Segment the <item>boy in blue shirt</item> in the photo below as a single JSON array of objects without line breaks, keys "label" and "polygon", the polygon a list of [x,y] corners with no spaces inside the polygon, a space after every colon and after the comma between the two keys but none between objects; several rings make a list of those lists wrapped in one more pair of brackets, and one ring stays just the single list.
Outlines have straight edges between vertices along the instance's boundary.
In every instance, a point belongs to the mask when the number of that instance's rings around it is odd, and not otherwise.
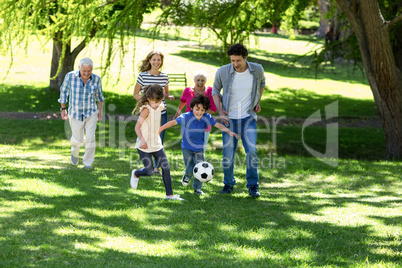
[{"label": "boy in blue shirt", "polygon": [[[192,99],[191,104],[190,102],[191,111],[180,115],[176,120],[172,120],[161,126],[159,132],[178,124],[181,125],[182,140],[181,144],[185,168],[185,174],[182,179],[183,186],[187,186],[189,184],[189,180],[193,177],[193,170],[195,165],[199,162],[204,161],[204,133],[209,125],[214,126],[223,131],[236,138],[238,138],[237,134],[231,131],[222,124],[215,121],[215,119],[208,113],[206,113],[210,106],[209,98],[203,95],[198,95]],[[204,194],[202,190],[202,182],[194,179],[193,187],[195,193],[200,195]]]}]

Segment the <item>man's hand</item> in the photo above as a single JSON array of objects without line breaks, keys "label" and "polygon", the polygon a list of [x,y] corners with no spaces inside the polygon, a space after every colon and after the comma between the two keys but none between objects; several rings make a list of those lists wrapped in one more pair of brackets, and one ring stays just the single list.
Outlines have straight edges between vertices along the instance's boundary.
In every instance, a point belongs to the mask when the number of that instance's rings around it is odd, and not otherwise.
[{"label": "man's hand", "polygon": [[225,111],[223,110],[219,112],[220,116],[221,119],[223,124],[228,124],[228,120],[226,116],[229,114]]},{"label": "man's hand", "polygon": [[61,112],[61,117],[63,120],[67,120],[68,118],[67,110],[65,109],[64,108]]},{"label": "man's hand", "polygon": [[254,109],[255,112],[258,113],[261,111],[261,107],[259,102],[258,102]]}]

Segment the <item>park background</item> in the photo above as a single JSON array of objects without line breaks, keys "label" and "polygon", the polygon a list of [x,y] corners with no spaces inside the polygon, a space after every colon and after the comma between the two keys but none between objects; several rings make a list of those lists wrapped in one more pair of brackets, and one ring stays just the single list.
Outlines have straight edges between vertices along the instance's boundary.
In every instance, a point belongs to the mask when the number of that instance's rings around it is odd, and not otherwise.
[{"label": "park background", "polygon": [[[185,73],[191,86],[193,72],[202,69],[208,72],[208,85],[212,85],[215,71],[225,59],[215,46],[216,38],[207,31],[196,32],[191,27],[167,28],[158,38],[151,38],[145,23],[135,40],[131,40],[122,69],[118,58],[113,62],[109,74],[104,78],[105,110],[106,117],[98,126],[95,168],[91,173],[69,163],[68,125],[56,118],[59,112],[58,93],[48,88],[49,64],[52,54],[52,45],[32,36],[29,51],[19,46],[13,49],[13,66],[9,69],[10,57],[1,57],[0,67],[3,74],[9,71],[0,85],[0,140],[1,244],[0,265],[5,267],[28,266],[105,266],[192,267],[205,266],[226,267],[230,266],[285,267],[400,267],[401,255],[401,163],[396,161],[385,161],[384,136],[370,89],[363,73],[350,64],[335,63],[318,74],[311,70],[307,62],[292,63],[293,58],[306,53],[325,41],[315,37],[261,32],[254,34],[246,44],[250,51],[249,60],[263,64],[267,80],[260,117],[268,120],[259,125],[258,152],[263,164],[260,168],[260,199],[254,201],[246,196],[244,151],[240,145],[235,172],[239,180],[233,195],[223,196],[218,193],[222,186],[223,175],[219,166],[222,148],[219,131],[212,134],[206,159],[217,165],[215,179],[204,186],[206,196],[196,197],[189,188],[182,187],[180,182],[183,166],[179,142],[174,142],[166,149],[172,168],[173,190],[187,200],[183,203],[163,201],[164,189],[160,176],[142,179],[137,190],[129,189],[130,170],[140,164],[137,152],[126,145],[135,141],[134,121],[123,121],[118,117],[130,115],[135,102],[132,98],[133,84],[138,73],[136,66],[151,49],[159,49],[165,54],[164,73]],[[326,125],[308,126],[302,136],[304,120],[317,111],[325,119],[325,107],[336,102],[338,106],[339,157],[335,168],[306,151],[306,146],[324,153],[326,149]],[[98,73],[104,46],[99,43],[87,46],[79,57],[90,56],[95,62],[94,73]],[[176,101],[169,104],[168,114],[173,115],[183,88],[172,88]],[[167,131],[166,142],[178,140],[181,131],[177,128]],[[275,130],[269,120],[285,117]],[[15,118],[16,114],[27,116],[32,119]]]}]

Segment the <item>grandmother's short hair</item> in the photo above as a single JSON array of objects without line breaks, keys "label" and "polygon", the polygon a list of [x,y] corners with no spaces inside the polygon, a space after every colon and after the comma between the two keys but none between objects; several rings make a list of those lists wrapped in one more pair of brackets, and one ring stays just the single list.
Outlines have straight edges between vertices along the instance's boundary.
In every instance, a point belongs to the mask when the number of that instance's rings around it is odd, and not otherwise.
[{"label": "grandmother's short hair", "polygon": [[93,61],[88,57],[84,57],[84,58],[80,60],[79,67],[80,70],[82,66],[85,65],[90,65],[93,69]]},{"label": "grandmother's short hair", "polygon": [[193,77],[195,81],[195,79],[196,77],[201,76],[205,77],[206,81],[207,79],[207,73],[205,71],[201,70],[194,72]]}]

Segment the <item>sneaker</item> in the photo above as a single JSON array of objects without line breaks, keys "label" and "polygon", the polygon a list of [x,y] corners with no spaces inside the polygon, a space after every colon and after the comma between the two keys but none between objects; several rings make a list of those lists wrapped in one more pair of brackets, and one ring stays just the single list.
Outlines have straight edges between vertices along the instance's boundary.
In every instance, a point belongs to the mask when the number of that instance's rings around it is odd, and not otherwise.
[{"label": "sneaker", "polygon": [[260,197],[260,193],[259,193],[257,188],[255,187],[251,187],[248,189],[249,195],[253,198],[258,198]]},{"label": "sneaker", "polygon": [[233,186],[225,185],[221,191],[220,193],[225,194],[231,194],[231,193],[233,190]]},{"label": "sneaker", "polygon": [[205,193],[200,189],[195,189],[194,192],[195,193],[199,195],[204,195]]},{"label": "sneaker", "polygon": [[135,174],[134,174],[136,170],[135,168],[134,170],[132,170],[131,178],[130,180],[130,184],[131,188],[136,189],[137,189],[139,179],[136,176],[135,178]]},{"label": "sneaker", "polygon": [[71,161],[72,165],[77,165],[78,163],[78,157],[74,157],[71,153]]},{"label": "sneaker", "polygon": [[188,177],[187,178],[185,174],[182,178],[182,185],[184,186],[188,186],[189,182],[189,178]]},{"label": "sneaker", "polygon": [[88,170],[92,170],[94,168],[92,166],[88,166],[84,165],[84,169]]},{"label": "sneaker", "polygon": [[165,196],[165,200],[173,200],[184,201],[186,200],[182,198],[181,199],[179,195],[174,195],[172,196]]}]

